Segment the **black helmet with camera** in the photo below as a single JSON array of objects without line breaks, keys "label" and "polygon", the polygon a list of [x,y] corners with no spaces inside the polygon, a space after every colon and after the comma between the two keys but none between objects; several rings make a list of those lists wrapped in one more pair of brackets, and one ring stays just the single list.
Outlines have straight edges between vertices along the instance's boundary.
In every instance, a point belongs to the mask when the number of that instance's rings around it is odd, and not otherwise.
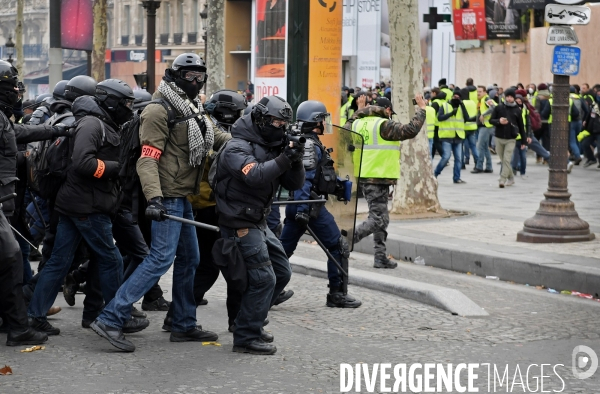
[{"label": "black helmet with camera", "polygon": [[291,123],[293,114],[291,106],[282,98],[278,96],[265,96],[252,108],[252,118],[253,122],[260,130],[262,138],[269,144],[282,141],[287,127]]},{"label": "black helmet with camera", "polygon": [[205,105],[206,110],[220,123],[231,126],[237,119],[241,117],[248,106],[246,98],[241,94],[231,90],[224,89],[213,93]]}]

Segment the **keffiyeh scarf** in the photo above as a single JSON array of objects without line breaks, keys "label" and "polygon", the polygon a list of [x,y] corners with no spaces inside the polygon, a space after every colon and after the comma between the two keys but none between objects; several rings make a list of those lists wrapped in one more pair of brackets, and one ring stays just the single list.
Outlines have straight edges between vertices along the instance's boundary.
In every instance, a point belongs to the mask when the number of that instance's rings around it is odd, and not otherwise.
[{"label": "keffiyeh scarf", "polygon": [[186,120],[188,130],[189,152],[189,164],[194,167],[200,165],[204,157],[209,153],[213,146],[214,140],[214,133],[212,124],[206,115],[200,101],[196,99],[192,102],[188,99],[181,98],[186,94],[173,82],[167,82],[162,80],[157,90],[185,117],[190,116],[195,113],[202,113],[202,117],[206,126],[206,132],[204,137],[200,129],[199,122],[196,121],[197,117]]}]

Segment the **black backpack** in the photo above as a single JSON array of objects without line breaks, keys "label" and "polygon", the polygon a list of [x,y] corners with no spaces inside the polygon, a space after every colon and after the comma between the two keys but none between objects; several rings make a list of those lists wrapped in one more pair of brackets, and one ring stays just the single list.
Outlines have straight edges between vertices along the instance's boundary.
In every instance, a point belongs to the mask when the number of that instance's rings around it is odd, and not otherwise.
[{"label": "black backpack", "polygon": [[[45,193],[42,189],[40,182],[43,174],[47,174],[49,169],[48,156],[48,148],[52,145],[56,143],[56,140],[44,140],[32,142],[27,145],[26,157],[27,175],[27,180],[30,188],[44,198],[44,195],[52,196],[52,193]],[[53,125],[59,123],[68,118],[73,116],[71,112],[67,112],[59,116],[49,119],[48,124]],[[66,137],[58,137],[63,139]]]},{"label": "black backpack", "polygon": [[[72,163],[72,156],[74,145],[74,138],[70,138],[65,136],[61,136],[52,141],[43,152],[42,164],[41,168],[37,171],[39,187],[39,192],[42,198],[49,199],[55,198],[58,192],[60,187],[65,180]],[[92,116],[85,116],[77,121],[74,126],[77,127],[83,119],[90,118],[96,119],[100,123],[102,131],[102,144],[104,144],[106,137],[104,122],[97,118]]]}]

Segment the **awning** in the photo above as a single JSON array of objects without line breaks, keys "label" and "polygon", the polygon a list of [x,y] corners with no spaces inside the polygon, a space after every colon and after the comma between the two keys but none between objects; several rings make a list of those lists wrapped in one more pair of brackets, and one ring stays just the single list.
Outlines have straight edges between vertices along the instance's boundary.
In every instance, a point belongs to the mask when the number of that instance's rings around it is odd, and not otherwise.
[{"label": "awning", "polygon": [[[49,84],[49,67],[44,68],[44,69],[30,73],[24,76],[23,81],[26,85],[35,84]],[[65,64],[63,67],[63,80],[69,80],[76,76],[81,75],[87,75],[87,63],[75,66],[71,64]]]}]

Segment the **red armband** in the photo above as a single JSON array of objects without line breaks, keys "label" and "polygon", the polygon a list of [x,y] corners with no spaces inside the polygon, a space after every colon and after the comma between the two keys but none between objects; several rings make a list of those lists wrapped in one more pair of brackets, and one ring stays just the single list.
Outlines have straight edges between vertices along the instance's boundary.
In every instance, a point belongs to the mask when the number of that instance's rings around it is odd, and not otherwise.
[{"label": "red armband", "polygon": [[258,164],[253,162],[248,164],[242,168],[242,171],[244,175],[247,175],[254,166],[256,166],[256,164]]},{"label": "red armband", "polygon": [[159,160],[162,153],[162,151],[156,148],[149,145],[146,145],[142,146],[141,158],[145,158],[146,157],[151,158],[157,160]]},{"label": "red armband", "polygon": [[97,159],[98,165],[97,163],[97,168],[93,176],[97,178],[101,178],[104,172],[106,167],[105,163],[101,160]]}]

